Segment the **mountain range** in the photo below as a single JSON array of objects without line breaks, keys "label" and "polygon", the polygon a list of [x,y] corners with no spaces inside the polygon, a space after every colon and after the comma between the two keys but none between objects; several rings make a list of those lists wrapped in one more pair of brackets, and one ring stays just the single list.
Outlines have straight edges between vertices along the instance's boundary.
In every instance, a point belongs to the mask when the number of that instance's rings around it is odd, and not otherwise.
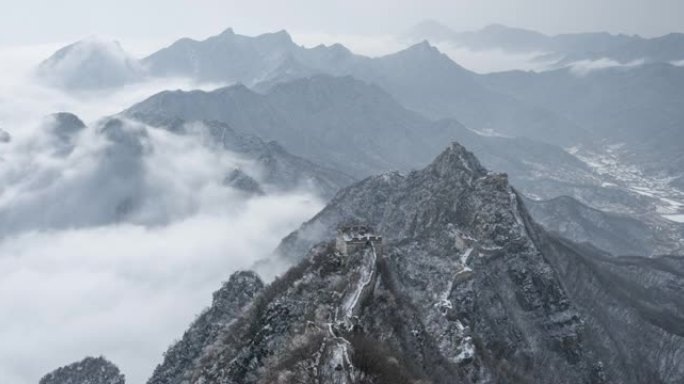
[{"label": "mountain range", "polygon": [[[224,83],[241,83],[261,92],[269,92],[281,83],[322,74],[352,77],[380,87],[405,107],[432,119],[455,118],[473,130],[517,137],[525,137],[566,147],[599,143],[614,144],[625,142],[634,157],[625,159],[633,164],[651,163],[659,161],[642,157],[653,156],[655,146],[665,151],[661,163],[654,166],[660,171],[664,163],[672,166],[664,170],[670,176],[679,177],[680,159],[676,146],[679,140],[667,140],[680,133],[677,126],[682,95],[679,79],[683,71],[680,67],[669,64],[640,65],[635,67],[591,70],[580,75],[571,68],[539,73],[529,72],[509,72],[500,74],[480,75],[466,70],[425,41],[395,54],[374,58],[356,55],[340,45],[305,48],[295,44],[285,31],[253,37],[241,36],[230,30],[202,41],[183,39],[141,60],[140,67],[145,68],[148,76],[185,76],[196,80]],[[55,56],[75,56],[75,62],[79,55],[68,55],[74,48],[69,46]],[[99,76],[84,69],[79,71],[81,79]],[[85,58],[83,66],[98,66]]]},{"label": "mountain range", "polygon": [[[684,84],[684,68],[668,64],[646,64],[629,69],[615,68],[593,71],[577,77],[569,68],[539,73],[509,72],[484,76],[484,80],[490,87],[555,112],[590,130],[595,138],[607,144],[622,144],[626,163],[640,163],[644,171],[653,174],[663,173],[667,175],[679,176],[684,168],[684,155],[681,150],[684,142],[684,132],[679,125],[684,116],[681,106],[684,102],[684,95],[681,91]],[[589,146],[590,140],[583,140],[582,144]]]},{"label": "mountain range", "polygon": [[349,77],[338,78],[323,75],[276,85],[266,94],[260,94],[240,85],[223,88],[210,92],[195,91],[189,92],[163,92],[133,106],[125,111],[123,115],[146,119],[155,116],[178,118],[190,121],[205,120],[222,122],[238,130],[256,135],[267,140],[275,140],[291,152],[355,176],[365,176],[391,168],[408,169],[416,164],[427,163],[438,151],[443,142],[451,137],[449,126],[430,122],[419,115],[403,108],[380,88]]},{"label": "mountain range", "polygon": [[[199,91],[185,92],[179,91],[163,92],[129,108],[121,115],[147,122],[180,119],[190,121],[215,121],[226,124],[235,130],[278,142],[289,152],[359,178],[390,170],[408,171],[425,165],[445,141],[457,140],[473,150],[488,168],[509,173],[513,183],[527,195],[539,199],[553,199],[559,196],[569,195],[592,207],[632,215],[648,222],[654,232],[668,232],[656,236],[648,253],[667,253],[680,249],[681,245],[677,238],[683,233],[677,224],[670,224],[652,211],[651,198],[634,193],[616,185],[606,185],[606,179],[586,163],[558,146],[526,138],[485,135],[469,129],[454,119],[433,121],[405,108],[390,95],[377,86],[349,77],[332,77],[325,74],[278,84],[269,90],[258,93],[241,85],[228,87],[209,92]],[[563,234],[575,240],[586,240],[568,232]]]},{"label": "mountain range", "polygon": [[[152,147],[150,137],[161,134],[174,138],[199,138],[208,150],[239,156],[238,166],[226,168],[218,182],[249,197],[284,190],[312,190],[329,201],[323,210],[285,238],[267,262],[287,263],[293,267],[269,284],[251,271],[237,272],[214,295],[212,303],[168,350],[149,379],[148,384],[335,382],[339,383],[676,383],[684,380],[684,265],[679,254],[684,248],[684,225],[677,220],[684,207],[682,137],[683,69],[654,54],[632,66],[630,57],[660,46],[654,39],[608,34],[547,35],[495,25],[478,32],[457,33],[429,22],[413,33],[473,48],[548,53],[559,62],[604,59],[617,62],[600,68],[562,65],[551,71],[478,74],[461,67],[427,41],[379,58],[357,55],[340,45],[301,48],[284,31],[253,37],[237,35],[231,29],[203,41],[183,39],[135,63],[117,67],[128,73],[110,85],[87,80],[103,55],[83,55],[83,84],[71,84],[62,64],[44,64],[45,75],[64,79],[65,88],[82,89],[119,86],[153,77],[183,77],[222,85],[211,91],[163,91],[88,127],[73,114],[54,114],[46,125],[55,158],[67,158],[78,149],[78,136],[91,131],[105,143],[93,181],[114,194],[92,200],[75,198],[115,212],[112,220],[133,214],[143,202],[129,197],[152,195],[141,180]],[[124,381],[111,362],[86,360],[50,373],[45,380],[80,381],[84,373],[92,383]],[[45,62],[78,62],[79,42]],[[21,206],[0,214],[2,222],[22,223]],[[109,377],[89,377],[98,370]]]},{"label": "mountain range", "polygon": [[638,60],[666,63],[684,60],[684,34],[674,33],[656,37],[646,38],[637,35],[613,34],[605,32],[573,33],[550,35],[527,29],[511,27],[499,24],[492,24],[479,30],[460,32],[433,20],[428,20],[418,24],[403,34],[402,38],[411,41],[429,40],[438,43],[446,43],[478,51],[499,50],[514,53],[530,53],[539,55],[539,59],[556,60],[560,65],[582,60],[610,59],[620,63],[628,63]]}]

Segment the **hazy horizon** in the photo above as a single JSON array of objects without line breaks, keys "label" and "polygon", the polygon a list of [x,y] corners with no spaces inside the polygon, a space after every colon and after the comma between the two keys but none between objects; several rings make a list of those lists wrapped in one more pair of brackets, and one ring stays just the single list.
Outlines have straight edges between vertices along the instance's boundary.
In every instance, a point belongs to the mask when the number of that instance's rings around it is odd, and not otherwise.
[{"label": "hazy horizon", "polygon": [[[76,40],[93,35],[125,41],[170,41],[181,37],[204,38],[231,27],[244,34],[251,35],[285,29],[293,34],[368,35],[395,35],[424,20],[433,19],[458,31],[479,29],[490,24],[502,24],[513,27],[530,29],[549,34],[605,31],[612,33],[637,34],[648,37],[684,31],[684,21],[679,17],[684,11],[684,2],[673,0],[659,0],[657,8],[653,3],[639,0],[604,0],[599,2],[584,0],[574,2],[527,0],[519,1],[514,4],[501,0],[489,0],[477,2],[436,0],[422,1],[411,0],[399,4],[386,0],[369,3],[356,0],[339,4],[309,0],[268,2],[268,12],[264,12],[266,3],[262,1],[250,2],[205,0],[190,3],[183,0],[136,2],[129,0],[101,2],[94,3],[82,0],[73,0],[47,4],[35,0],[6,4],[0,19],[0,45],[41,44]],[[159,10],[163,5],[165,17],[159,17]],[[641,17],[648,10],[650,18]],[[150,28],[150,20],[154,20],[154,28]],[[392,18],[385,17],[391,10]]]}]

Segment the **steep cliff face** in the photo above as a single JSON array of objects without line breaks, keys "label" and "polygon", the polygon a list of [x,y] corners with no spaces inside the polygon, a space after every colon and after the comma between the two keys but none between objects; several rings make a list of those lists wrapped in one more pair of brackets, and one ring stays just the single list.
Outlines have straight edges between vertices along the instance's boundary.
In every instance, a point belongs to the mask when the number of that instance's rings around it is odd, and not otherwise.
[{"label": "steep cliff face", "polygon": [[256,295],[263,290],[264,285],[258,276],[252,272],[236,272],[230,278],[219,290],[214,293],[212,305],[196,319],[180,340],[171,347],[164,355],[164,360],[155,370],[152,377],[148,380],[148,384],[173,384],[187,382],[186,374],[191,371],[198,357],[200,357],[204,349],[216,342],[219,334],[240,316]]},{"label": "steep cliff face", "polygon": [[125,379],[116,366],[102,357],[95,358],[88,357],[83,360],[57,369],[46,375],[40,380],[39,384],[125,384]]}]

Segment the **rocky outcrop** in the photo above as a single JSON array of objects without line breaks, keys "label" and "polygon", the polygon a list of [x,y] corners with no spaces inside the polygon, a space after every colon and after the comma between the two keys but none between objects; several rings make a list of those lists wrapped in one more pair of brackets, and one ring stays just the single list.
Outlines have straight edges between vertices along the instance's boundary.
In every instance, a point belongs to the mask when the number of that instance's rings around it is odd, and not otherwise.
[{"label": "rocky outcrop", "polygon": [[121,374],[116,366],[102,357],[95,358],[88,357],[83,360],[57,369],[46,375],[40,380],[39,384],[125,384],[125,377]]},{"label": "rocky outcrop", "polygon": [[179,341],[170,348],[164,355],[164,360],[155,370],[152,377],[148,380],[148,384],[178,384],[187,382],[189,374],[197,363],[199,358],[205,350],[220,341],[219,336],[223,330],[229,327],[245,310],[253,300],[256,295],[263,290],[264,285],[258,276],[252,272],[236,272],[230,278],[219,290],[214,293],[212,305],[197,318]]}]

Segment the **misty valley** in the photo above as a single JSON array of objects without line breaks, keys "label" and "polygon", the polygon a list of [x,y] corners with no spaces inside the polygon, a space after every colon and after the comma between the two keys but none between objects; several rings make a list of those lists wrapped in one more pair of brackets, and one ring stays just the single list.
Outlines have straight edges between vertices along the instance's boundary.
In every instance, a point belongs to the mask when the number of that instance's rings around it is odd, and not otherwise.
[{"label": "misty valley", "polygon": [[[549,34],[497,24],[467,31],[431,20],[391,35],[302,44],[319,38],[283,31],[241,34],[231,27],[209,37],[185,38],[181,27],[172,43],[130,53],[115,39],[88,37],[67,44],[0,48],[0,165],[0,384],[32,384],[454,383],[684,383],[684,33],[649,36],[592,32]],[[382,50],[368,50],[373,37]]]}]

